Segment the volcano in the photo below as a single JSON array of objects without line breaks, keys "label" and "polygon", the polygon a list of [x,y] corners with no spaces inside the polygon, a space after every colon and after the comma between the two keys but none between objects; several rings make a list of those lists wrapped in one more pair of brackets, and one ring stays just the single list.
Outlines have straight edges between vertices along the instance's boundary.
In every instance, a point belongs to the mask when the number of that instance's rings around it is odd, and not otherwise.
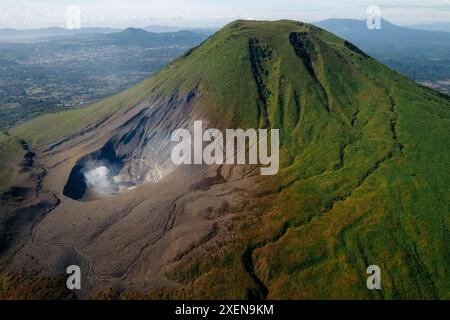
[{"label": "volcano", "polygon": [[[312,25],[286,20],[273,22],[240,20],[233,22],[144,82],[122,93],[82,109],[43,116],[10,130],[7,140],[21,139],[31,145],[35,154],[34,166],[46,172],[35,180],[39,187],[31,198],[8,207],[9,225],[18,230],[3,245],[2,257],[9,257],[2,272],[11,289],[19,286],[10,275],[22,269],[41,279],[56,279],[70,265],[79,265],[83,273],[81,297],[103,298],[302,299],[415,299],[450,298],[450,221],[448,209],[450,98],[421,86],[381,64],[350,43]],[[259,165],[174,165],[170,157],[172,146],[170,136],[174,130],[191,128],[195,121],[202,121],[205,128],[230,129],[278,129],[280,141],[280,168],[275,176],[261,176]],[[366,288],[367,268],[370,264],[379,266],[382,273],[382,290],[371,291]],[[59,201],[38,211],[36,204],[52,197]],[[44,298],[50,291],[30,285],[36,295]],[[27,224],[17,217],[25,212],[29,215]],[[31,172],[19,172],[16,184]]]}]

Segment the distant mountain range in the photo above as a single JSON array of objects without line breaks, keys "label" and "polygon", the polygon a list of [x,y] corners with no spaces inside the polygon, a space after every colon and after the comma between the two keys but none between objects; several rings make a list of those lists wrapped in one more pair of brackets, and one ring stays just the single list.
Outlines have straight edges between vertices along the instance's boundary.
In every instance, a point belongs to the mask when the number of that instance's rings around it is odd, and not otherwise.
[{"label": "distant mountain range", "polygon": [[154,32],[149,32],[142,29],[132,28],[128,28],[119,32],[107,33],[81,33],[72,35],[56,37],[45,37],[40,39],[44,41],[49,41],[54,45],[65,45],[73,43],[78,46],[83,44],[103,46],[108,44],[121,46],[132,45],[147,47],[150,46],[154,47],[160,45],[167,46],[165,45],[175,44],[178,46],[186,46],[190,47],[196,45],[207,37],[205,34],[197,33],[190,31],[182,31],[158,33]]},{"label": "distant mountain range", "polygon": [[[61,38],[73,36],[93,34],[102,34],[117,33],[125,30],[124,29],[116,28],[92,28],[68,29],[57,27],[51,27],[40,29],[20,30],[8,28],[4,29],[0,29],[0,42],[15,43],[25,43],[51,40],[57,38]],[[184,28],[152,25],[140,29],[134,28],[130,28],[128,29],[143,30],[154,33],[172,33],[182,31],[188,31],[199,34],[209,35],[215,32],[215,29],[204,29]]]},{"label": "distant mountain range", "polygon": [[450,33],[412,29],[397,26],[385,20],[382,20],[382,28],[379,30],[368,30],[365,20],[341,19],[330,19],[315,24],[342,37],[353,42],[363,50],[367,50],[370,54],[381,55],[388,54],[392,56],[397,55],[403,55],[434,59],[450,58]]}]

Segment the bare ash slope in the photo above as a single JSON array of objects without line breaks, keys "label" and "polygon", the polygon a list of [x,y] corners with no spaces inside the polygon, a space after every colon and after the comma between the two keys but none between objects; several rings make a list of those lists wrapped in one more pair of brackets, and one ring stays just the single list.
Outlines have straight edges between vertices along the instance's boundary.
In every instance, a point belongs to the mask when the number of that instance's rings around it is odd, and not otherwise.
[{"label": "bare ash slope", "polygon": [[[314,26],[290,21],[266,22],[236,21],[147,81],[121,94],[82,110],[41,117],[12,130],[9,136],[26,140],[37,154],[34,164],[46,172],[36,180],[41,184],[34,201],[42,201],[43,194],[60,200],[39,214],[30,214],[31,228],[19,233],[18,240],[7,243],[4,255],[9,257],[4,273],[35,264],[43,276],[57,276],[70,263],[80,264],[85,272],[86,283],[80,296],[112,297],[213,298],[386,298],[450,298],[450,223],[448,200],[450,171],[448,167],[450,98],[418,86],[369,57],[351,44]],[[168,161],[170,132],[175,128],[190,126],[193,120],[202,120],[217,128],[279,128],[281,136],[281,172],[273,177],[260,177],[256,168],[237,166],[172,168]],[[157,171],[161,176],[157,183],[146,183],[119,195],[91,201],[78,201],[64,196],[63,190],[80,159],[97,155],[108,149],[127,169],[129,181],[138,182]],[[367,265],[378,264],[383,272],[383,291],[369,292],[365,285]],[[18,204],[28,210],[29,204]]]}]

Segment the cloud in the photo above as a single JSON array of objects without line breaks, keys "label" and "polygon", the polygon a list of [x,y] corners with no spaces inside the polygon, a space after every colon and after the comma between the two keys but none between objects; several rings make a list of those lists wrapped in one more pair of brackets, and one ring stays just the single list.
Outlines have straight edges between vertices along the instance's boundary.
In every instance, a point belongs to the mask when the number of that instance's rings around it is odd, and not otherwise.
[{"label": "cloud", "polygon": [[[65,26],[65,13],[67,6],[75,4],[81,8],[82,20],[82,26],[125,27],[131,26],[138,27],[145,27],[151,20],[151,24],[170,24],[175,26],[192,27],[218,27],[237,18],[253,17],[255,19],[263,19],[274,20],[284,18],[306,21],[316,21],[333,17],[364,18],[366,7],[373,2],[364,0],[343,0],[338,2],[329,0],[312,2],[308,0],[256,0],[252,1],[230,0],[194,0],[190,1],[178,0],[132,0],[128,1],[110,0],[60,0],[42,0],[38,1],[22,0],[10,1],[0,0],[1,11],[0,16],[0,27],[14,27],[18,28],[33,27]],[[381,7],[387,18],[393,22],[410,20],[445,21],[450,20],[450,6],[447,0],[398,0],[394,1],[384,0],[378,0],[373,3]],[[26,16],[25,11],[31,15]]]}]

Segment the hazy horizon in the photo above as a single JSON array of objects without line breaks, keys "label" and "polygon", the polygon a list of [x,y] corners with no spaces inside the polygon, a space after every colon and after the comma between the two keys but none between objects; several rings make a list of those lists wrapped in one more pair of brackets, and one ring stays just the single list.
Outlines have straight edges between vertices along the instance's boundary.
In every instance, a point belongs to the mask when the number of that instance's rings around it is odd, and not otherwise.
[{"label": "hazy horizon", "polygon": [[[224,23],[220,25],[202,26],[185,25],[181,26],[166,24],[151,24],[139,26],[107,26],[109,25],[101,26],[81,26],[81,29],[112,29],[123,30],[129,28],[134,28],[139,29],[151,27],[167,28],[180,29],[192,30],[197,29],[219,29],[224,26],[228,23],[232,21],[238,19],[234,19]],[[55,28],[58,28],[66,30],[71,30],[63,25],[49,25],[51,26],[23,28],[5,27],[0,27],[0,30],[6,30],[8,29],[21,31],[40,30]],[[450,22],[430,22],[407,24],[398,24],[386,19],[383,19],[389,22],[402,27],[414,26],[441,25],[449,25],[450,27]],[[340,18],[329,18],[312,21],[308,21],[308,23],[318,23],[330,19],[352,19],[364,21],[364,19],[360,18],[347,18],[344,17]],[[274,20],[266,19],[269,21],[274,21],[279,19],[272,19]],[[296,21],[303,21],[300,19],[293,19]],[[261,20],[259,19],[253,19],[256,20]]]},{"label": "hazy horizon", "polygon": [[315,22],[331,18],[342,18],[363,19],[367,17],[366,10],[369,5],[374,4],[380,6],[382,18],[399,25],[409,25],[450,22],[450,5],[448,1],[432,0],[424,5],[417,1],[407,1],[399,0],[393,3],[387,0],[381,0],[374,3],[357,0],[342,0],[337,4],[328,0],[318,3],[302,0],[281,0],[276,2],[265,0],[257,0],[250,3],[236,0],[196,0],[186,3],[180,0],[156,1],[132,0],[125,3],[118,0],[97,0],[93,1],[83,0],[75,1],[59,0],[44,0],[40,1],[20,0],[10,3],[0,0],[1,7],[0,14],[0,28],[29,29],[35,29],[53,27],[66,27],[69,6],[77,6],[81,12],[81,28],[100,27],[120,28],[133,27],[141,28],[150,25],[168,26],[184,28],[218,28],[233,20],[240,19],[265,20],[291,19],[307,22]]}]

